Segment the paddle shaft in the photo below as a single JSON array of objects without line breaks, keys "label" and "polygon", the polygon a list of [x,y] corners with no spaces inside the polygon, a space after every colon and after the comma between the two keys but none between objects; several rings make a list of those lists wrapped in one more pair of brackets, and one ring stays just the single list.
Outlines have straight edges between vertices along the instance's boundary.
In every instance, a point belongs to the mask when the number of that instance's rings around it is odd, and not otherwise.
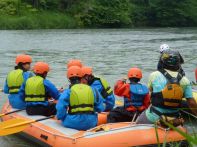
[{"label": "paddle shaft", "polygon": [[182,110],[181,111],[197,119],[197,116],[194,115],[186,111]]},{"label": "paddle shaft", "polygon": [[136,111],[131,122],[132,124],[135,120],[137,115],[137,113]]},{"label": "paddle shaft", "polygon": [[26,121],[18,124],[14,124],[3,128],[6,129],[16,127],[26,125],[37,122],[49,119],[54,117],[55,116],[50,116],[49,117],[41,118],[41,119]]},{"label": "paddle shaft", "polygon": [[25,110],[26,109],[21,109],[17,110],[9,112],[2,114],[0,114],[0,117],[11,114],[17,112]]}]

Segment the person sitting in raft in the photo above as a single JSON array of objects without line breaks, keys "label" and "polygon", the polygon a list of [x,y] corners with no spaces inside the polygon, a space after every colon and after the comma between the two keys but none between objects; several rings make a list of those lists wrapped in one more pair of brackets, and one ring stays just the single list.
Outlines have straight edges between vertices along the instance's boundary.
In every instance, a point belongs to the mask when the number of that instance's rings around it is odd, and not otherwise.
[{"label": "person sitting in raft", "polygon": [[8,97],[10,105],[14,108],[19,109],[24,109],[26,105],[25,104],[24,100],[19,96],[19,90],[21,86],[26,80],[32,76],[34,75],[30,72],[29,71],[31,67],[32,60],[31,56],[22,54],[16,57],[16,61],[15,61],[17,65],[16,64],[15,69],[10,72],[7,77],[4,86],[4,90],[3,88],[4,93],[9,94]]},{"label": "person sitting in raft", "polygon": [[115,85],[114,91],[116,95],[121,96],[119,97],[124,97],[124,107],[117,107],[113,110],[110,113],[108,117],[108,122],[112,123],[115,122],[125,122],[132,121],[135,114],[137,114],[137,115],[144,111],[146,109],[147,109],[150,103],[150,99],[149,92],[148,88],[144,85],[140,83],[139,84],[141,77],[142,79],[142,71],[138,68],[131,68],[128,72],[128,78],[130,82],[131,83],[126,83],[126,79],[119,80]]},{"label": "person sitting in raft", "polygon": [[87,84],[93,88],[97,89],[100,93],[104,99],[103,100],[103,101],[105,105],[105,111],[109,111],[112,110],[115,104],[115,97],[113,93],[113,91],[106,80],[103,78],[97,77],[93,75],[93,72],[91,67],[83,66],[82,69],[82,83],[83,83]]},{"label": "person sitting in raft", "polygon": [[53,98],[57,101],[60,95],[60,94],[56,87],[48,80],[46,78],[49,71],[49,66],[47,63],[43,62],[38,62],[34,65],[33,69],[36,76],[29,78],[22,86],[20,92],[21,97],[23,97],[26,103],[26,111],[28,115],[41,115],[46,116],[55,115],[56,113],[56,111],[55,104],[48,101],[48,99],[52,97]]},{"label": "person sitting in raft", "polygon": [[83,84],[79,83],[81,82],[82,73],[81,72],[81,68],[76,66],[72,66],[68,69],[67,73],[67,77],[69,80],[71,84],[69,89],[67,89],[62,93],[56,106],[57,112],[57,118],[62,121],[63,126],[79,130],[86,130],[92,128],[96,126],[98,121],[98,117],[96,112],[102,112],[104,109],[102,98],[97,90],[90,87],[90,86]]},{"label": "person sitting in raft", "polygon": [[81,60],[77,59],[72,59],[68,61],[67,65],[67,69],[68,69],[72,66],[77,66],[81,68],[83,65]]},{"label": "person sitting in raft", "polygon": [[[166,44],[162,44],[160,47],[160,54],[161,54],[159,58],[160,58],[158,63],[157,70],[159,70],[163,68],[163,63],[162,65],[161,57],[163,52],[170,49],[169,47],[170,46]],[[184,64],[184,60],[180,53],[178,51],[179,57],[180,55],[180,60],[181,64]],[[179,69],[182,75],[183,75],[184,77],[185,73],[181,66],[180,65],[180,69]]]},{"label": "person sitting in raft", "polygon": [[161,125],[165,127],[167,127],[161,122],[166,121],[170,123],[175,126],[181,125],[183,122],[183,120],[180,115],[179,110],[182,100],[183,97],[186,98],[187,103],[189,107],[196,116],[197,114],[197,105],[192,95],[192,87],[189,80],[184,76],[180,73],[181,61],[179,53],[177,51],[167,50],[162,53],[161,60],[164,68],[152,73],[149,78],[148,86],[150,90],[151,94],[151,106],[138,117],[137,123],[140,124],[151,124],[156,122]]}]

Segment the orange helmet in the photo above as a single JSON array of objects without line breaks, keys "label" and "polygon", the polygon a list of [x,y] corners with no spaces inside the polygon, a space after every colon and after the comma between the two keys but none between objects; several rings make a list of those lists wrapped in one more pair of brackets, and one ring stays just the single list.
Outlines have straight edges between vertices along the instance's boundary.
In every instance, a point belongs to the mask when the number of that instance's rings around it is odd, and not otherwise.
[{"label": "orange helmet", "polygon": [[81,68],[83,65],[81,61],[82,60],[75,59],[73,59],[69,61],[67,65],[67,68],[70,68],[72,66],[77,66]]},{"label": "orange helmet", "polygon": [[69,79],[73,77],[82,77],[82,75],[81,68],[77,66],[70,66],[72,67],[68,68],[67,75],[68,80]]},{"label": "orange helmet", "polygon": [[32,61],[32,60],[31,56],[23,54],[19,55],[16,57],[15,63],[17,64],[22,63],[31,63]]},{"label": "orange helmet", "polygon": [[88,75],[92,75],[93,73],[92,67],[84,66],[81,68],[82,72],[82,76]]},{"label": "orange helmet", "polygon": [[44,62],[39,62],[35,63],[35,64],[33,68],[34,72],[38,74],[42,74],[46,72],[49,72],[50,69],[48,64]]},{"label": "orange helmet", "polygon": [[142,77],[142,73],[141,69],[137,68],[131,68],[128,72],[128,78],[136,78],[141,79]]}]

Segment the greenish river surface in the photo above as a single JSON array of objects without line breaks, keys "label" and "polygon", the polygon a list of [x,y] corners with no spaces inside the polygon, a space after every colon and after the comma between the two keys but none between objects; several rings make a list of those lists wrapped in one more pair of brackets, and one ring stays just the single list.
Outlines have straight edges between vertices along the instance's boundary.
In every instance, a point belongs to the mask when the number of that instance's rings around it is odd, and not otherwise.
[{"label": "greenish river surface", "polygon": [[[186,61],[197,56],[197,28],[166,28],[164,29],[159,28],[155,29],[112,29],[78,30],[49,30],[7,31],[0,31],[0,85],[3,87],[6,76],[9,71],[13,69],[14,65],[14,61],[17,54],[25,53],[31,55],[33,58],[33,62],[40,61],[44,61],[49,63],[51,67],[51,70],[48,77],[57,87],[67,87],[68,83],[65,75],[66,71],[66,64],[69,59],[78,58],[82,60],[86,66],[93,66],[95,74],[104,76],[110,83],[112,87],[116,80],[126,75],[129,68],[136,66],[140,67],[143,71],[143,77],[142,82],[147,84],[148,77],[151,72],[155,71],[157,65],[159,54],[159,47],[161,43],[167,43],[173,49],[179,50],[186,62],[183,66],[187,76],[191,81],[194,80],[194,70],[197,64],[197,59],[194,59],[188,62]],[[7,137],[0,137],[0,147],[16,147],[35,146],[25,140],[12,135]],[[7,96],[1,93],[0,96],[0,106],[2,106],[7,99]]]}]

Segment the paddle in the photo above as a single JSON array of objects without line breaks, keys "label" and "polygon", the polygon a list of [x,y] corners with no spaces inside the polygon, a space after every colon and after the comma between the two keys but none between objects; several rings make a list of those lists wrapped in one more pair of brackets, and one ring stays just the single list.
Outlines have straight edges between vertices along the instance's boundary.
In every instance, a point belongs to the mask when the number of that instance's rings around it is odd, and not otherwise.
[{"label": "paddle", "polygon": [[35,120],[27,120],[16,118],[18,119],[13,119],[0,123],[0,136],[4,136],[17,133],[22,131],[32,123],[33,123],[49,119],[54,117],[55,116],[50,116],[48,117],[47,117]]},{"label": "paddle", "polygon": [[136,119],[137,113],[136,111],[131,122],[131,125]]},{"label": "paddle", "polygon": [[115,103],[117,106],[122,106],[123,104],[123,102],[119,100],[116,100]]},{"label": "paddle", "polygon": [[9,112],[0,114],[0,117],[11,114],[17,112],[25,110],[25,108],[23,109],[21,109]]},{"label": "paddle", "polygon": [[197,119],[197,116],[194,115],[186,111],[182,110],[180,111],[185,112],[183,113],[187,114]]}]

